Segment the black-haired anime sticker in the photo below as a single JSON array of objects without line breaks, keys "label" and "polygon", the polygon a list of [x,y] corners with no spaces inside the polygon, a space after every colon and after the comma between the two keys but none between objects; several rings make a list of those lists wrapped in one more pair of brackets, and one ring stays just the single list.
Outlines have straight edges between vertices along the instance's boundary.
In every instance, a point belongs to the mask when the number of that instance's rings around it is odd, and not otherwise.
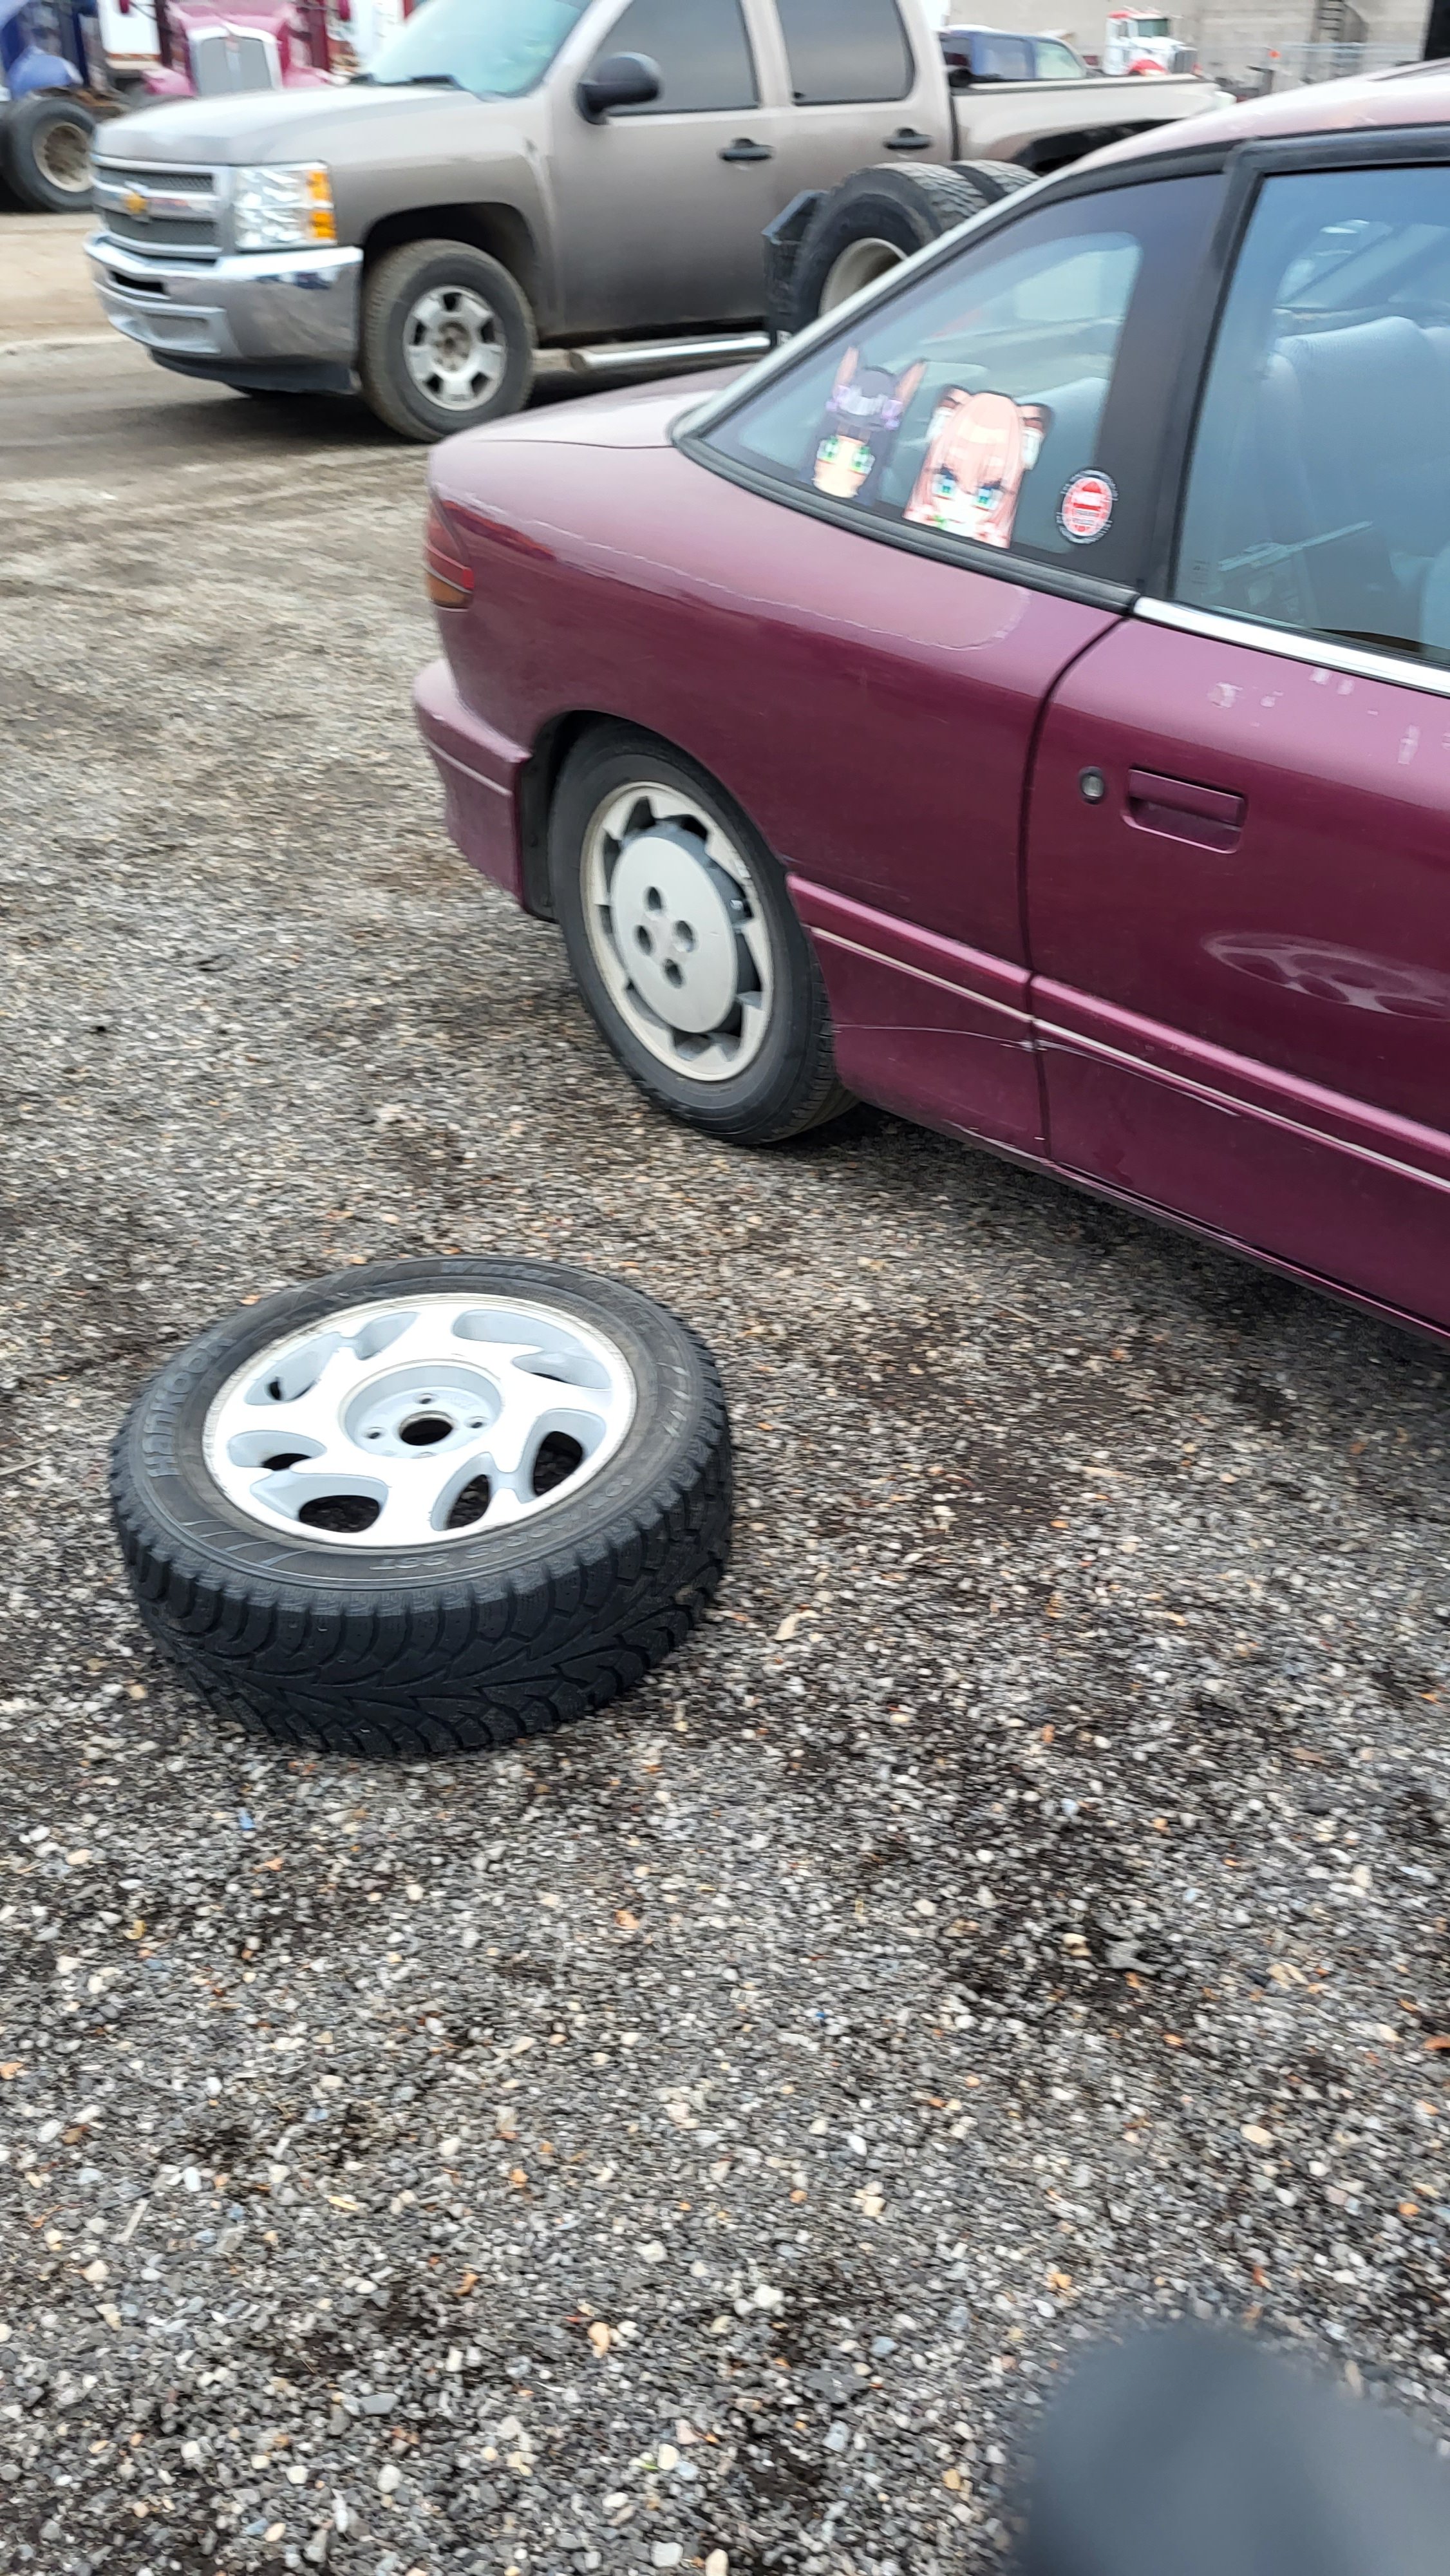
[{"label": "black-haired anime sticker", "polygon": [[930,422],[924,459],[903,515],[906,521],[1002,549],[1010,546],[1022,481],[1035,464],[1052,420],[1049,408],[1039,403],[1020,403],[1001,393],[953,388],[945,392]]},{"label": "black-haired anime sticker", "polygon": [[1110,526],[1116,499],[1116,488],[1109,476],[1097,471],[1085,471],[1074,476],[1063,489],[1058,506],[1058,522],[1063,534],[1074,544],[1094,543]]},{"label": "black-haired anime sticker", "polygon": [[860,352],[854,345],[845,351],[826,409],[826,433],[816,448],[811,477],[815,489],[831,497],[870,500],[906,411],[924,373],[924,364],[918,360],[897,376],[884,368],[860,367]]}]

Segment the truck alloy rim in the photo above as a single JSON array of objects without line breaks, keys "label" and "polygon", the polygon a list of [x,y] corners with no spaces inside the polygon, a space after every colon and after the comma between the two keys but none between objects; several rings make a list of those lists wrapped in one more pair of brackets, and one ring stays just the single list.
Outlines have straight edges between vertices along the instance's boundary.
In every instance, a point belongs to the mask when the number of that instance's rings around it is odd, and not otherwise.
[{"label": "truck alloy rim", "polygon": [[868,237],[851,243],[841,252],[828,271],[821,294],[819,310],[823,315],[902,263],[906,255],[898,246],[880,237]]},{"label": "truck alloy rim", "polygon": [[507,356],[495,311],[482,296],[470,288],[442,286],[429,289],[411,308],[404,323],[403,344],[406,363],[414,384],[434,404],[444,410],[471,411],[486,402],[503,378]]},{"label": "truck alloy rim", "polygon": [[775,981],[770,933],[750,869],[728,836],[703,808],[663,782],[642,781],[612,795],[596,810],[585,836],[583,854],[584,911],[591,950],[614,1007],[634,1035],[656,1059],[699,1082],[719,1082],[738,1076],[757,1055],[770,1021]]},{"label": "truck alloy rim", "polygon": [[58,190],[80,196],[89,194],[92,185],[91,138],[88,128],[68,121],[58,121],[41,132],[35,139],[34,149],[37,166],[44,177]]},{"label": "truck alloy rim", "polygon": [[636,1410],[635,1381],[621,1351],[600,1332],[547,1306],[483,1296],[399,1295],[328,1315],[270,1344],[233,1375],[211,1405],[202,1440],[207,1471],[230,1503],[251,1520],[298,1540],[347,1547],[414,1549],[504,1530],[569,1500],[617,1452]]}]

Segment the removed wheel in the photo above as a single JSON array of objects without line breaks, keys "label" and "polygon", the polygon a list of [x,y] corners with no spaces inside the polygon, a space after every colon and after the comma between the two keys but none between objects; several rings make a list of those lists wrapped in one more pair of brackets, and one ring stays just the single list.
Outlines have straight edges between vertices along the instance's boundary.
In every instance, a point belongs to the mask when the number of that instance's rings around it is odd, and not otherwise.
[{"label": "removed wheel", "polygon": [[515,281],[497,261],[465,243],[433,240],[406,245],[383,255],[368,272],[363,290],[359,370],[365,397],[376,414],[402,437],[428,443],[517,411],[528,401],[536,349],[531,312]]},{"label": "removed wheel", "polygon": [[572,969],[588,1007],[619,1061],[649,1096],[679,1118],[729,1142],[759,1144],[778,1142],[837,1115],[850,1101],[835,1075],[827,1001],[815,954],[791,903],[781,867],[744,815],[702,770],[663,743],[619,725],[588,734],[566,759],[549,816],[551,885]]},{"label": "removed wheel", "polygon": [[133,1405],[112,1450],[111,1501],[131,1585],[150,1635],[207,1703],[284,1742],[354,1755],[454,1754],[546,1732],[624,1693],[690,1634],[725,1570],[731,1511],[730,1437],[723,1395],[711,1356],[677,1319],[630,1288],[562,1266],[486,1257],[384,1263],[274,1296],[221,1322],[170,1359]]},{"label": "removed wheel", "polygon": [[63,91],[35,91],[0,110],[0,173],[22,205],[40,211],[80,211],[92,203],[91,143],[96,121],[90,109]]},{"label": "removed wheel", "polygon": [[900,169],[893,166],[870,167],[850,175],[819,206],[803,239],[793,272],[793,328],[797,330],[847,299],[992,202],[1000,191],[952,166],[923,163]]}]

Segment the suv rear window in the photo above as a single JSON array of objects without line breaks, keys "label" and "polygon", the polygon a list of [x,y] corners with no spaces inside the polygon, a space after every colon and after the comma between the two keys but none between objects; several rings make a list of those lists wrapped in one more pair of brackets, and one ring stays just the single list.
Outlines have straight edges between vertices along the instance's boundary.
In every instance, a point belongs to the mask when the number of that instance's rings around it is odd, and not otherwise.
[{"label": "suv rear window", "polygon": [[894,100],[909,94],[915,71],[907,38],[893,0],[777,0],[785,40],[794,102],[798,105],[829,104]]}]

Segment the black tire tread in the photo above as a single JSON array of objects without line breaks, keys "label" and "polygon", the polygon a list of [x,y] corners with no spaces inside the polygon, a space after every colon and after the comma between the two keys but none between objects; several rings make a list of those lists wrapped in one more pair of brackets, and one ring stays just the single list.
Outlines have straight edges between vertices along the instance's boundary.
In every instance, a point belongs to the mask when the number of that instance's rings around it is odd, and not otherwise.
[{"label": "black tire tread", "polygon": [[953,162],[950,166],[953,170],[979,187],[988,202],[997,202],[1026,186],[1035,184],[1039,174],[1016,163],[985,159],[981,160]]},{"label": "black tire tread", "polygon": [[[143,1390],[116,1435],[109,1469],[112,1511],[130,1584],[145,1629],[205,1704],[257,1734],[299,1748],[375,1759],[457,1754],[503,1747],[588,1715],[635,1686],[654,1665],[682,1644],[702,1617],[725,1572],[731,1516],[731,1444],[723,1390],[709,1353],[677,1321],[703,1363],[703,1400],[670,1470],[613,1523],[570,1545],[541,1539],[538,1557],[489,1584],[440,1576],[429,1587],[338,1586],[309,1598],[304,1584],[243,1575],[175,1534],[148,1504],[136,1463],[153,1389]],[[180,1390],[216,1366],[214,1331],[160,1373]],[[349,1303],[397,1276],[393,1264],[349,1276]],[[271,1302],[280,1330],[307,1290]]]}]

